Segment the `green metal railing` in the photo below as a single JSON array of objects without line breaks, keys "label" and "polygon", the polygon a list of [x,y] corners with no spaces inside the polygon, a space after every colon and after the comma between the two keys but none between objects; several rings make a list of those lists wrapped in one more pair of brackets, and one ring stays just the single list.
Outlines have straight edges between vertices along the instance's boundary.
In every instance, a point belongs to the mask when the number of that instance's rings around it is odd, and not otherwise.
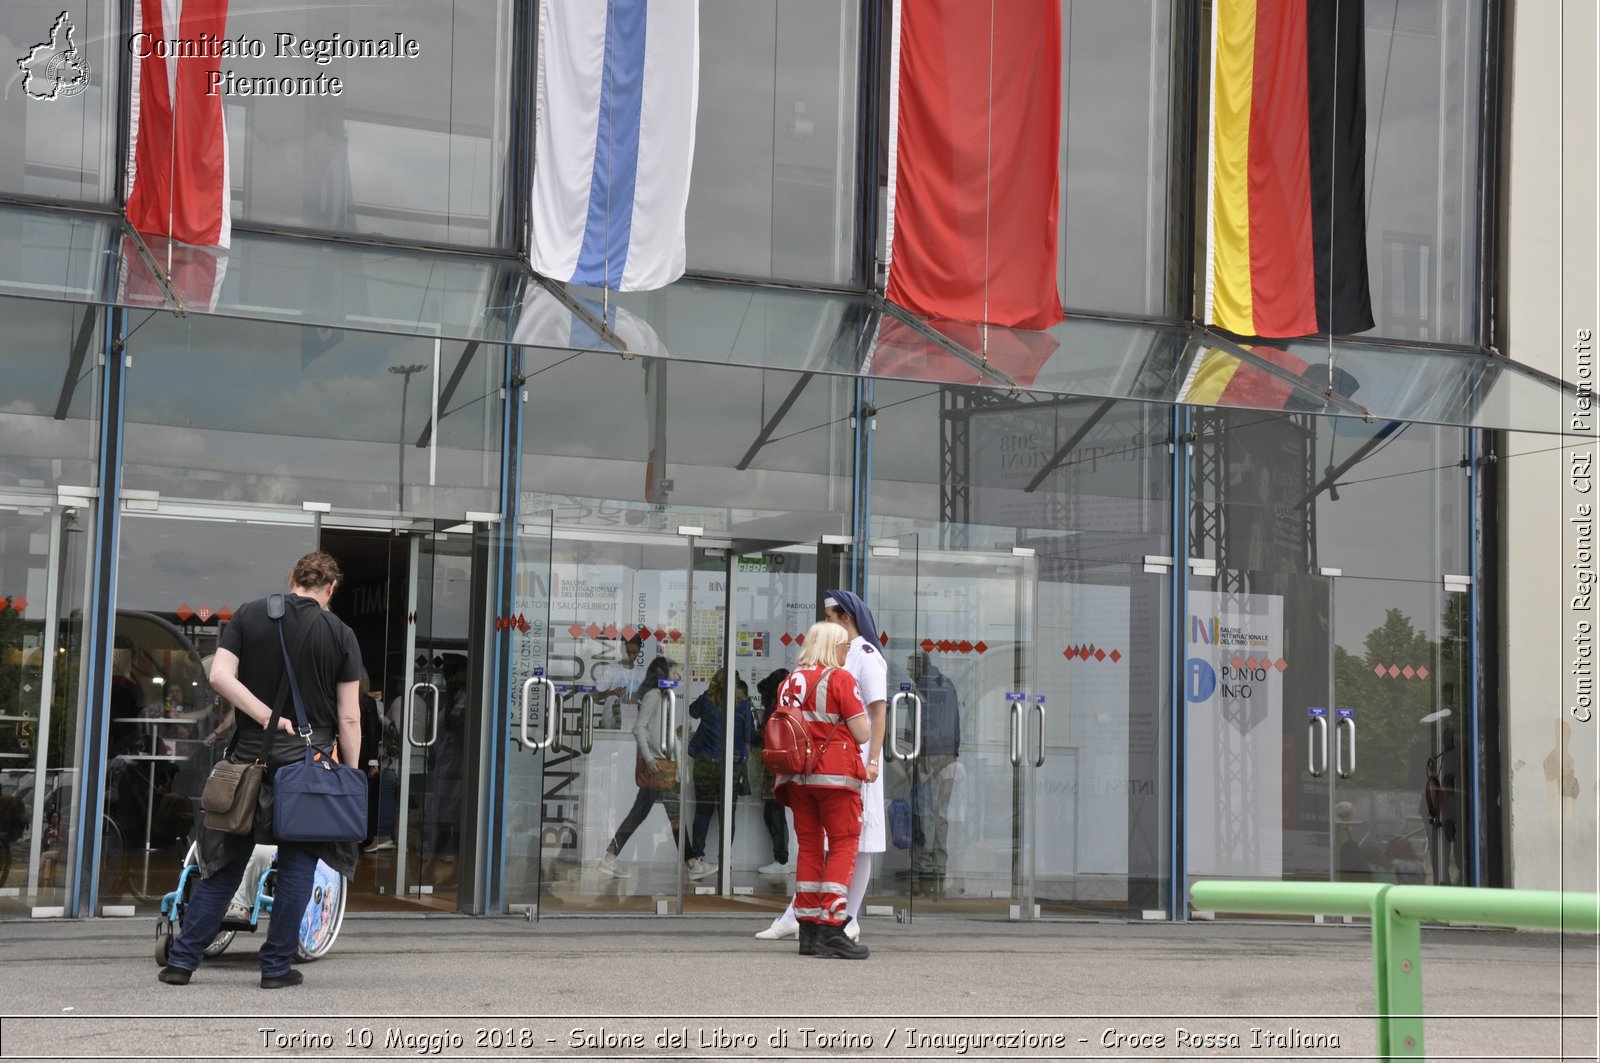
[{"label": "green metal railing", "polygon": [[1193,883],[1189,895],[1196,910],[1254,914],[1363,916],[1372,919],[1377,1054],[1380,1059],[1424,1059],[1421,926],[1424,921],[1555,930],[1579,933],[1600,933],[1600,894],[1550,891],[1363,883],[1320,883],[1237,881],[1202,881]]}]

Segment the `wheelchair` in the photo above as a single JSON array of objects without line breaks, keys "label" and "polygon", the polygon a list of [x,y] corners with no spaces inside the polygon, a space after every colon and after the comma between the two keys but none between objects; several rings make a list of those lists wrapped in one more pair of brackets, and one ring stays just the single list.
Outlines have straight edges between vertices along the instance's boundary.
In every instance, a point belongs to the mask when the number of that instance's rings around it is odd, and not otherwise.
[{"label": "wheelchair", "polygon": [[[344,877],[319,860],[314,876],[311,898],[300,918],[298,941],[298,960],[308,962],[326,955],[337,938],[344,917],[349,883]],[[203,950],[207,959],[224,953],[240,931],[255,932],[263,917],[271,917],[276,876],[276,846],[257,845],[243,882],[254,886],[242,890],[250,900],[245,917],[238,917],[230,911],[213,940]],[[181,929],[190,894],[200,880],[196,846],[191,843],[176,888],[161,899],[154,953],[156,963],[165,967],[172,939]]]}]

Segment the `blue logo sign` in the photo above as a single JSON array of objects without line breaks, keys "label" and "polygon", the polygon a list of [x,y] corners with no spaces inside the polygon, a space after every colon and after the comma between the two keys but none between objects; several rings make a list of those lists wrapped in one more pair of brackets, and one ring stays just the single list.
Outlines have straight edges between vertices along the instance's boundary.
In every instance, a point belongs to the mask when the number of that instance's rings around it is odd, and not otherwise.
[{"label": "blue logo sign", "polygon": [[542,678],[545,674],[544,668],[540,667],[535,667],[532,672],[533,677],[538,678]]},{"label": "blue logo sign", "polygon": [[679,685],[679,681],[671,679],[665,679],[658,681],[659,688],[664,690],[669,689],[676,689]]},{"label": "blue logo sign", "polygon": [[911,692],[914,688],[913,684],[909,682],[901,682],[898,689],[902,692]]},{"label": "blue logo sign", "polygon": [[1034,699],[1035,704],[1042,705],[1046,703],[1046,695],[1035,695],[1033,701]]},{"label": "blue logo sign", "polygon": [[576,687],[579,692],[586,693],[593,693],[598,690],[597,686],[581,684]]},{"label": "blue logo sign", "polygon": [[1328,710],[1324,707],[1307,707],[1308,717],[1319,718],[1326,718]]},{"label": "blue logo sign", "polygon": [[1186,695],[1189,702],[1198,703],[1208,700],[1215,691],[1217,684],[1217,675],[1211,664],[1200,658],[1188,658],[1185,674]]},{"label": "blue logo sign", "polygon": [[1026,701],[1027,697],[1026,692],[1007,692],[1005,696],[1008,702],[1021,702]]},{"label": "blue logo sign", "polygon": [[1338,708],[1335,715],[1340,719],[1354,719],[1355,715],[1355,710],[1347,708]]}]

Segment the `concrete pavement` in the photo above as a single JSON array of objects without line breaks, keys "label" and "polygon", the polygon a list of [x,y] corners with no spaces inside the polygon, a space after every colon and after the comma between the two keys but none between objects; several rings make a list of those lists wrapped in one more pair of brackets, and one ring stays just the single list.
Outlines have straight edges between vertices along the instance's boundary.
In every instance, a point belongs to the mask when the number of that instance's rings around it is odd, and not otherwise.
[{"label": "concrete pavement", "polygon": [[[865,936],[874,956],[860,963],[799,958],[793,942],[757,942],[749,919],[493,919],[350,916],[330,956],[302,968],[306,985],[273,993],[258,989],[254,941],[244,935],[182,988],[156,982],[152,919],[0,923],[0,954],[5,957],[0,1026],[0,1059],[575,1058],[962,1059],[1371,1059],[1374,1052],[1371,938],[1365,926],[1219,923],[1158,924],[1082,923],[1036,925],[867,919]],[[1436,929],[1424,933],[1428,1059],[1596,1059],[1597,956],[1594,939],[1507,931]]]}]

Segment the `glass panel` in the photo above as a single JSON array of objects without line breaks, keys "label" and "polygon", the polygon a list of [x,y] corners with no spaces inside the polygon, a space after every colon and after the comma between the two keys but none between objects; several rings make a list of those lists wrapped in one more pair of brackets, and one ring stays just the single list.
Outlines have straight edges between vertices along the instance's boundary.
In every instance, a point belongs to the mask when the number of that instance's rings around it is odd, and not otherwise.
[{"label": "glass panel", "polygon": [[1145,572],[1141,566],[1097,562],[1074,555],[1075,539],[1033,538],[1039,557],[1033,695],[1044,695],[1048,724],[1043,764],[1035,768],[1032,787],[1034,899],[1043,916],[1118,915],[1140,918],[1145,911],[1165,909],[1171,880],[1168,840],[1170,661],[1169,576]]},{"label": "glass panel", "polygon": [[1170,98],[1173,8],[1172,0],[1068,0],[1063,6],[1063,105],[1060,167],[1062,178],[1058,281],[1065,306],[1161,316],[1167,311],[1166,276],[1169,254],[1168,217],[1171,137]]},{"label": "glass panel", "polygon": [[844,285],[852,279],[855,237],[860,0],[706,0],[700,13],[701,79],[687,225],[690,270]]},{"label": "glass panel", "polygon": [[503,341],[509,335],[507,324],[525,268],[512,260],[402,249],[386,250],[337,243],[237,232],[223,262],[221,282],[212,291],[192,292],[185,300],[193,309],[224,317],[282,321],[327,330],[347,330],[465,340]]},{"label": "glass panel", "polygon": [[[229,12],[228,34],[259,42],[265,55],[227,60],[224,86],[236,214],[240,221],[477,247],[505,246],[510,241],[503,217],[512,91],[513,5],[507,0],[438,3],[433,0],[405,0],[379,8],[344,5],[309,5],[288,10],[261,0],[236,1]],[[415,58],[307,58],[297,54],[333,38],[415,42]],[[251,80],[318,77],[340,78],[341,92],[293,97],[262,93]]]},{"label": "glass panel", "polygon": [[206,675],[222,629],[239,604],[288,589],[288,576],[298,558],[316,547],[315,528],[305,514],[290,511],[276,524],[231,520],[164,519],[125,510],[119,551],[106,788],[104,814],[123,847],[124,859],[102,853],[100,892],[102,903],[152,906],[178,881],[205,780],[225,749],[233,728],[233,710],[210,689]]},{"label": "glass panel", "polygon": [[509,643],[509,682],[505,684],[511,710],[511,750],[508,758],[504,842],[504,895],[507,905],[539,905],[546,895],[541,865],[541,850],[551,841],[544,833],[542,806],[545,796],[541,767],[547,741],[554,735],[553,690],[550,674],[553,634],[550,626],[552,590],[553,514],[547,510],[520,515],[515,547],[510,624],[505,629]]},{"label": "glass panel", "polygon": [[597,531],[564,530],[557,525],[550,581],[550,668],[561,705],[553,743],[543,752],[540,772],[542,885],[541,912],[633,911],[662,914],[679,909],[681,808],[689,787],[683,745],[676,732],[685,721],[685,686],[662,690],[659,681],[686,678],[695,661],[714,662],[715,645],[690,644],[689,538],[676,536],[603,536]]},{"label": "glass panel", "polygon": [[[0,599],[7,607],[0,610],[0,916],[27,916],[35,906],[62,906],[78,852],[72,833],[82,690],[86,679],[81,619],[88,604],[85,569],[92,538],[92,509],[41,504],[41,499],[11,490],[0,490]],[[125,852],[117,827],[108,819],[101,822],[104,866],[122,868]],[[0,469],[10,469],[12,460],[0,456]]]},{"label": "glass panel", "polygon": [[1429,342],[1470,344],[1477,341],[1478,271],[1480,96],[1484,53],[1482,8],[1372,0],[1365,5],[1365,56],[1367,136],[1367,245],[1376,335]]},{"label": "glass panel", "polygon": [[126,487],[160,492],[164,507],[182,498],[268,507],[316,502],[330,504],[338,514],[369,513],[375,527],[387,528],[394,514],[439,515],[458,522],[467,512],[498,512],[500,390],[503,372],[501,347],[203,318],[156,315],[128,341],[134,364],[127,374],[125,466]]},{"label": "glass panel", "polygon": [[118,5],[108,0],[74,0],[44,3],[21,0],[0,7],[0,38],[8,42],[7,59],[16,58],[16,67],[8,71],[8,91],[0,95],[0,142],[8,146],[0,161],[0,193],[25,195],[67,202],[110,203],[114,198],[117,96],[124,39],[116,32]]},{"label": "glass panel", "polygon": [[108,286],[116,271],[107,268],[107,252],[120,228],[113,218],[0,205],[0,293],[11,296],[72,302],[110,301]]}]

